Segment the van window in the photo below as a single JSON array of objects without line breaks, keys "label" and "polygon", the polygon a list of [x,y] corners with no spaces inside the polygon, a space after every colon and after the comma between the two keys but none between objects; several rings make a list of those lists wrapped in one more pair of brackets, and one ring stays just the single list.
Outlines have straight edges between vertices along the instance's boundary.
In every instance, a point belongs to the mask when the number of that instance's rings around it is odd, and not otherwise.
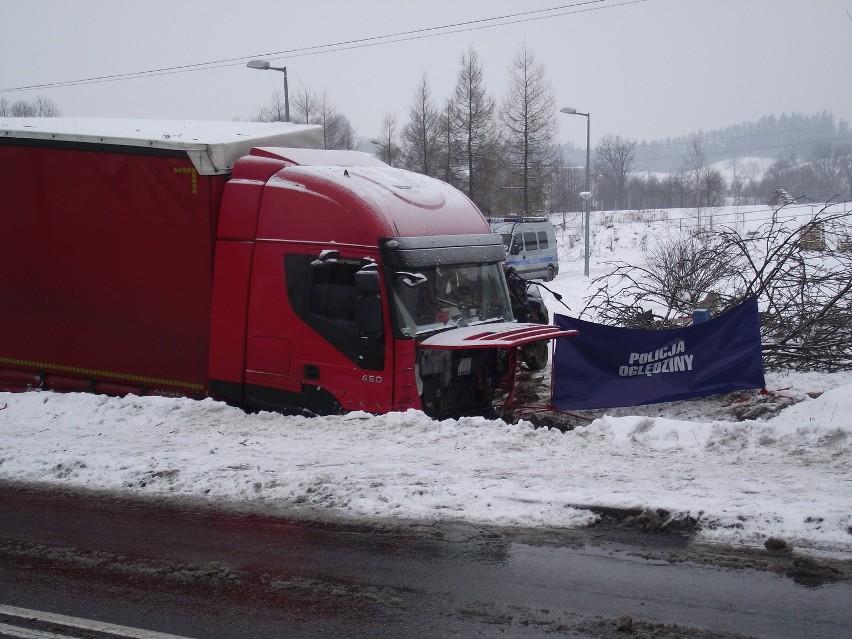
[{"label": "van window", "polygon": [[548,239],[546,231],[539,231],[538,236],[539,248],[544,249],[548,248]]},{"label": "van window", "polygon": [[523,234],[524,238],[525,251],[530,251],[537,250],[538,244],[535,232],[526,232]]}]

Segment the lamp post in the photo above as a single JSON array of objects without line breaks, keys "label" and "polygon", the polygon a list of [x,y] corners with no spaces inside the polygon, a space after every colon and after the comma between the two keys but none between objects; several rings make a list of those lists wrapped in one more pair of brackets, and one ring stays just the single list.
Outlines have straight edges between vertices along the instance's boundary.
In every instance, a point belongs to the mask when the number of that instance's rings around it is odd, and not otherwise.
[{"label": "lamp post", "polygon": [[285,109],[285,122],[290,122],[288,89],[287,68],[285,67],[275,67],[271,66],[270,62],[266,60],[251,60],[245,65],[249,68],[264,70],[270,70],[283,72],[284,76],[284,87]]},{"label": "lamp post", "polygon": [[591,194],[590,181],[590,114],[578,112],[575,108],[569,107],[564,107],[559,111],[566,114],[583,116],[587,119],[586,162],[585,191],[580,194],[584,201],[585,209],[585,252],[584,275],[589,277],[589,266],[590,228],[590,198]]}]

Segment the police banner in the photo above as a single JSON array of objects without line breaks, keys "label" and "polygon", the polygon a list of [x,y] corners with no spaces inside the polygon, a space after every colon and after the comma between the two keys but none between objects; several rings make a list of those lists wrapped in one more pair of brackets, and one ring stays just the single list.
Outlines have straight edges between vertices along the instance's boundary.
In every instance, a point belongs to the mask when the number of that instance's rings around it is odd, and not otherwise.
[{"label": "police banner", "polygon": [[553,361],[552,403],[558,410],[620,407],[674,401],[744,389],[763,388],[765,384],[761,356],[760,325],[756,298],[752,298],[740,306],[704,323],[673,330],[645,330],[610,327],[556,314],[555,322],[560,328],[579,330],[579,336],[557,339]]}]

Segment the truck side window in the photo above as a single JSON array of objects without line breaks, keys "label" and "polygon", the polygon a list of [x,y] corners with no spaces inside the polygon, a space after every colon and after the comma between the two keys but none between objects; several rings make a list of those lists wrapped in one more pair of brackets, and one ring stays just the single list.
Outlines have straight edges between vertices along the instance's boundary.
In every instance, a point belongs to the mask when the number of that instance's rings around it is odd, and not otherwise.
[{"label": "truck side window", "polygon": [[538,246],[537,240],[535,232],[524,232],[524,238],[525,250],[530,251],[537,250]]},{"label": "truck side window", "polygon": [[540,249],[544,249],[548,248],[548,239],[546,231],[538,231],[538,243]]},{"label": "truck side window", "polygon": [[313,269],[313,285],[311,291],[310,312],[328,319],[355,323],[355,300],[357,296],[357,291],[355,285],[355,273],[360,267],[356,264],[337,263]]}]

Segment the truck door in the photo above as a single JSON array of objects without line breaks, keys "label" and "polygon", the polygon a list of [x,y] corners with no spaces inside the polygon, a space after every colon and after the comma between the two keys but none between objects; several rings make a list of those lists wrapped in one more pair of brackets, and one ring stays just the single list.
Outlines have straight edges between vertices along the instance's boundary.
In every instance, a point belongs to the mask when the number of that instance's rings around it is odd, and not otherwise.
[{"label": "truck door", "polygon": [[[343,256],[336,250],[330,249],[308,254],[289,254],[284,258],[288,300],[299,321],[304,324],[303,337],[294,354],[295,371],[300,374],[303,394],[330,399],[343,410],[362,410],[381,413],[391,409],[393,371],[388,361],[392,353],[385,345],[391,334],[386,328],[386,305],[382,299],[380,277],[376,263],[369,259]],[[333,405],[328,412],[334,412],[338,407]]]},{"label": "truck door", "polygon": [[258,243],[252,275],[252,286],[247,341],[246,405],[273,410],[305,409],[322,414],[359,410],[381,413],[390,410],[393,368],[386,364],[385,312],[377,268],[365,268],[370,262],[355,258],[341,258],[336,250],[317,252],[316,248],[299,248],[280,243]]}]

